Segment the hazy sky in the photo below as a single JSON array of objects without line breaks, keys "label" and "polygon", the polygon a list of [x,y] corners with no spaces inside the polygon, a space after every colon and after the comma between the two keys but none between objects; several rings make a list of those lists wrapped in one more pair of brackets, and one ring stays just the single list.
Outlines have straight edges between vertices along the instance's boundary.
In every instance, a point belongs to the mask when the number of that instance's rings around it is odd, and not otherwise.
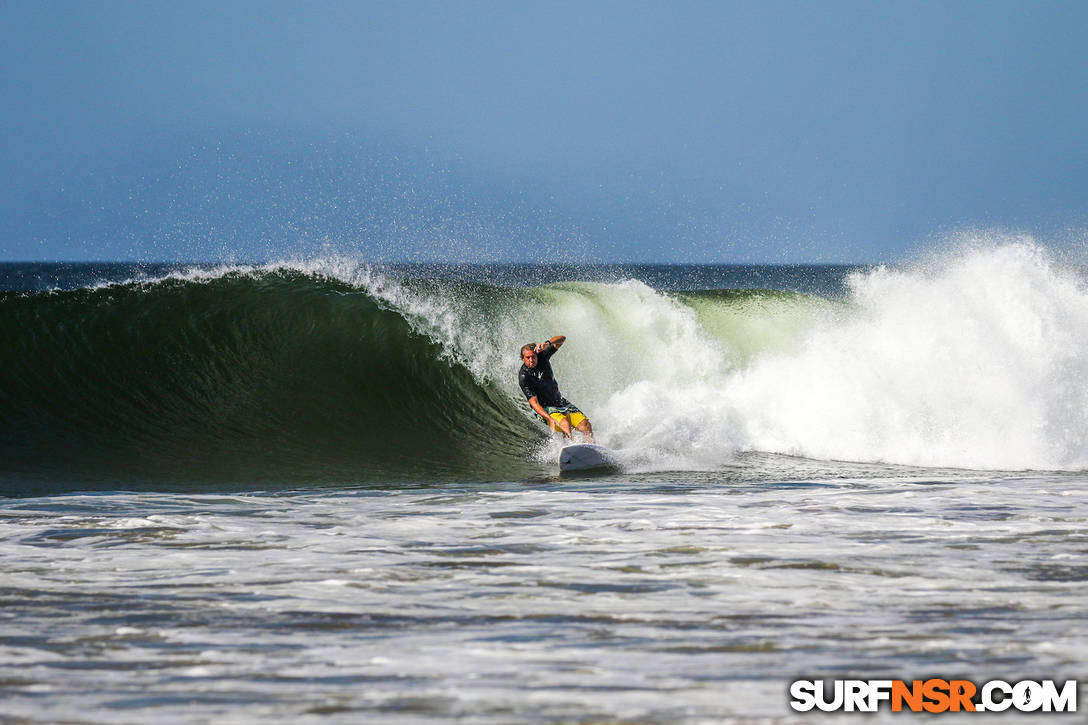
[{"label": "hazy sky", "polygon": [[494,2],[56,2],[0,0],[0,83],[4,130],[0,137],[0,260],[252,260],[337,253],[368,259],[723,262],[888,261],[963,226],[1036,231],[1045,237],[1068,238],[1088,227],[1088,60],[1088,2]]}]

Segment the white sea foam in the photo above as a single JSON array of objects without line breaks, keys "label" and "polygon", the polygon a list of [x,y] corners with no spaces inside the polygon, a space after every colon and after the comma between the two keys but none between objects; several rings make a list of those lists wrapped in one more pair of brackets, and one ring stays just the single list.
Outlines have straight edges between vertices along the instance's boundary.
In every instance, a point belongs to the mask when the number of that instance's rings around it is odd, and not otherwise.
[{"label": "white sea foam", "polygon": [[[335,704],[332,721],[405,722],[444,721],[545,723],[590,718],[596,721],[805,723],[811,719],[788,712],[787,682],[814,672],[848,675],[862,664],[874,677],[957,671],[968,663],[972,678],[1076,677],[1088,639],[1082,527],[1088,512],[1088,485],[1079,474],[956,474],[936,481],[916,478],[825,480],[816,486],[771,482],[755,465],[727,487],[715,476],[665,474],[640,482],[629,476],[560,485],[480,485],[237,496],[162,493],[81,495],[22,501],[0,516],[0,569],[5,585],[4,655],[0,662],[5,717],[38,722],[328,721],[323,710]],[[116,523],[134,512],[192,521],[192,526],[133,537]],[[866,722],[901,722],[886,709]],[[1050,494],[1059,488],[1072,494],[1054,507]]]},{"label": "white sea foam", "polygon": [[1073,273],[1057,265],[1042,249],[1026,242],[964,249],[941,260],[905,269],[882,269],[851,277],[852,309],[819,323],[796,353],[765,357],[730,377],[723,392],[745,422],[745,444],[752,448],[824,458],[983,468],[1083,468],[1088,465],[1088,399],[1084,383],[1088,369],[1088,293]]}]

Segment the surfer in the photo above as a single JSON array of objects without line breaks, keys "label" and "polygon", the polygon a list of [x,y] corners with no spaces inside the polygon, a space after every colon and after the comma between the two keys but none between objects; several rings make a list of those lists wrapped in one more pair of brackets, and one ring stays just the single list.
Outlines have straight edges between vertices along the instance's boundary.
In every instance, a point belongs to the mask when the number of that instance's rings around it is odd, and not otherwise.
[{"label": "surfer", "polygon": [[552,434],[558,429],[566,439],[570,439],[572,426],[582,433],[585,441],[589,443],[595,442],[590,422],[578,408],[560,394],[549,360],[565,341],[565,336],[559,335],[541,343],[528,343],[521,348],[521,357],[523,364],[519,373],[519,385],[532,409],[548,424]]}]

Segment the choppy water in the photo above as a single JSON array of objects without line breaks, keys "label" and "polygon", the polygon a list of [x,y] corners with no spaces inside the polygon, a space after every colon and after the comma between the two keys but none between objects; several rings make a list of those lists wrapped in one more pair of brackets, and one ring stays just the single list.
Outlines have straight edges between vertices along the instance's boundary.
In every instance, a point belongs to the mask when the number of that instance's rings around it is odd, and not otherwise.
[{"label": "choppy water", "polygon": [[[354,722],[696,722],[758,716],[775,721],[806,722],[787,709],[787,682],[800,677],[1058,677],[1085,680],[1088,645],[1088,483],[1082,475],[895,471],[854,466],[845,479],[789,459],[757,457],[724,474],[684,474],[390,491],[369,490],[232,496],[151,494],[76,495],[8,502],[0,518],[0,558],[3,562],[0,677],[5,715],[43,722],[349,721]],[[786,481],[790,469],[810,476]]]}]

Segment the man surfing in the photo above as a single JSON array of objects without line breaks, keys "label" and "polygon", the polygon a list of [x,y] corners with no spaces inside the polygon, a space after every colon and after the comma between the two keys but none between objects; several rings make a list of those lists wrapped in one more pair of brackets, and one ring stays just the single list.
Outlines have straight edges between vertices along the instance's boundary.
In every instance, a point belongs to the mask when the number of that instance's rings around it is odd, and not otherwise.
[{"label": "man surfing", "polygon": [[581,411],[561,395],[549,361],[565,340],[565,336],[559,335],[541,343],[528,343],[521,348],[521,357],[523,364],[519,372],[519,385],[532,409],[548,424],[552,434],[558,429],[566,439],[570,439],[572,426],[580,432],[587,443],[593,443],[594,439],[591,424]]}]

